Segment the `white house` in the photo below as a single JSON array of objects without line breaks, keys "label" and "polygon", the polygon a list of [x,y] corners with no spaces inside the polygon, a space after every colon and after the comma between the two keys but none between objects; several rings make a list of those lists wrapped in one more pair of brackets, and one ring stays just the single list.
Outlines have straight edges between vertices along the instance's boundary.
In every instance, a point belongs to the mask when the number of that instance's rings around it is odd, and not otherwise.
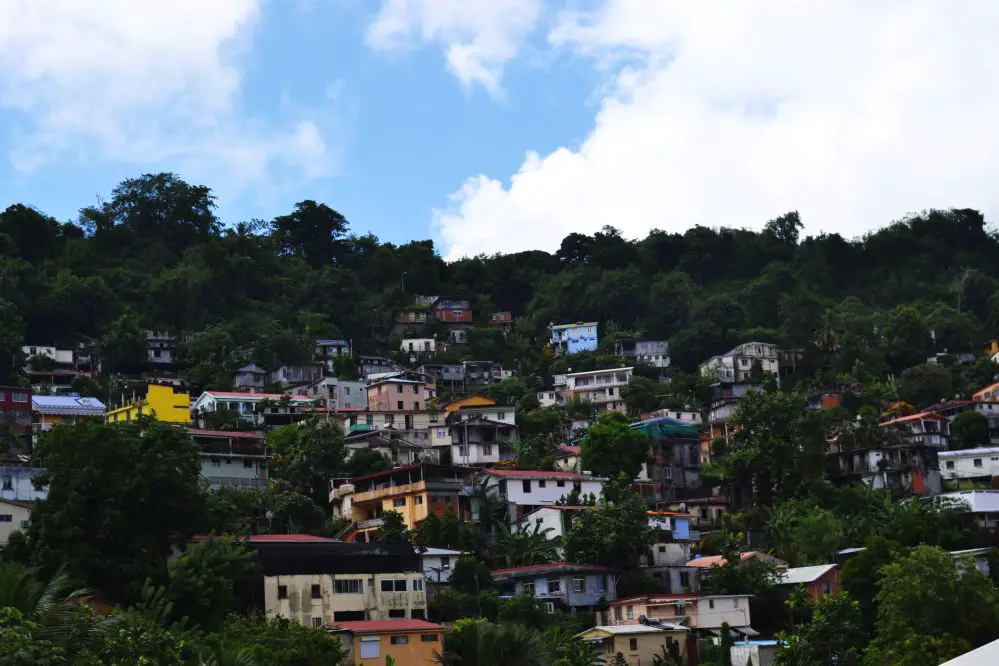
[{"label": "white house", "polygon": [[449,584],[453,567],[461,556],[467,554],[462,551],[439,548],[428,548],[420,553],[423,565],[423,571],[428,582],[436,584]]},{"label": "white house", "polygon": [[575,489],[582,495],[589,494],[600,497],[605,478],[568,472],[559,472],[504,469],[487,469],[480,474],[486,491],[509,505],[509,516],[514,520],[518,520],[538,507],[555,504]]},{"label": "white house", "polygon": [[43,499],[47,496],[47,488],[35,489],[32,478],[39,475],[45,470],[38,468],[19,466],[0,466],[0,499],[7,500],[32,501]]},{"label": "white house", "polygon": [[57,364],[62,365],[74,365],[74,351],[71,349],[62,349],[52,346],[27,345],[22,347],[22,352],[25,358],[29,359],[34,356],[49,358]]},{"label": "white house", "polygon": [[292,395],[255,393],[204,391],[191,406],[192,414],[222,410],[232,411],[247,419],[253,419],[258,405],[264,400],[279,401],[286,397],[290,399],[293,406],[298,407],[307,407],[312,405],[312,399],[304,395]]},{"label": "white house", "polygon": [[541,407],[548,407],[563,403],[562,397],[560,392],[554,388],[537,392],[536,396]]},{"label": "white house", "polygon": [[967,490],[940,494],[940,498],[948,499],[966,504],[969,510],[981,527],[994,532],[999,528],[999,490]]},{"label": "white house", "polygon": [[633,371],[631,367],[565,374],[566,387],[562,394],[565,401],[573,398],[584,399],[590,402],[597,411],[616,411],[624,410],[626,406],[622,393],[632,378]]},{"label": "white house", "polygon": [[999,447],[982,447],[978,448],[949,451],[939,451],[937,455],[939,460],[941,477],[945,480],[971,479],[975,478],[999,476]]},{"label": "white house", "polygon": [[715,356],[702,363],[699,367],[699,371],[702,376],[708,377],[715,376],[722,382],[745,382],[750,379],[754,365],[758,362],[765,376],[777,377],[779,372],[779,347],[774,344],[758,342],[747,342],[736,347],[721,355]]},{"label": "white house", "polygon": [[452,461],[461,465],[492,464],[513,458],[514,453],[513,449],[516,432],[516,419],[514,406],[490,405],[488,406],[466,406],[448,413],[446,421],[452,440]]},{"label": "white house", "polygon": [[25,531],[29,525],[31,514],[33,507],[33,502],[29,502],[16,500],[0,499],[0,546],[5,545],[9,538],[10,534],[16,531]]}]

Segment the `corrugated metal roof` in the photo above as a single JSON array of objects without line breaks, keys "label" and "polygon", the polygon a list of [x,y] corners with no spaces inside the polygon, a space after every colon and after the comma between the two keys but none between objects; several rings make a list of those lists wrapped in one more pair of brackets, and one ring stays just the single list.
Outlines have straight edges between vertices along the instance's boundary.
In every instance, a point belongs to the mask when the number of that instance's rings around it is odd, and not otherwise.
[{"label": "corrugated metal roof", "polygon": [[814,582],[830,571],[836,568],[837,564],[826,564],[822,565],[790,568],[780,573],[781,577],[779,584],[790,585],[809,583]]}]

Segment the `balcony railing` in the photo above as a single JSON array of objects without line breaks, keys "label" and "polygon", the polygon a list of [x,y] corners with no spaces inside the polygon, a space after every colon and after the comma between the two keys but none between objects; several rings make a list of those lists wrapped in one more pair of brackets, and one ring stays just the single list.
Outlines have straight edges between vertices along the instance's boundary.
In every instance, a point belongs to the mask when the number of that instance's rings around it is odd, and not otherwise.
[{"label": "balcony railing", "polygon": [[208,479],[212,490],[217,490],[223,487],[256,490],[266,490],[269,482],[265,479],[261,479],[234,477],[212,477]]},{"label": "balcony railing", "polygon": [[347,429],[347,433],[350,434],[361,432],[368,432],[374,430],[374,426],[372,424],[362,423],[350,424]]}]

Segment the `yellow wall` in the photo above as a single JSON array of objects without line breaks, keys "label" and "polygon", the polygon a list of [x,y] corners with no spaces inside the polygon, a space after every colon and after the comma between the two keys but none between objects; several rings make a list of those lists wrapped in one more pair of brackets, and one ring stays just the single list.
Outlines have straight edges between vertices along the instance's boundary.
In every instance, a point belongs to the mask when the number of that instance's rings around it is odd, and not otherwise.
[{"label": "yellow wall", "polygon": [[[356,666],[383,666],[386,662],[386,656],[392,656],[398,666],[431,666],[435,664],[434,657],[434,651],[443,652],[443,631],[439,630],[413,631],[378,634],[371,633],[355,635],[353,641],[353,653]],[[360,653],[361,637],[372,638],[376,636],[380,638],[379,643],[379,658],[361,660]],[[392,645],[390,636],[408,636],[408,643],[403,645]],[[423,634],[433,634],[437,636],[436,642],[425,642],[421,639]]]},{"label": "yellow wall", "polygon": [[[681,649],[681,655],[686,656],[686,632],[665,631],[654,633],[646,633],[630,635],[612,635],[595,627],[582,635],[587,638],[604,638],[605,661],[611,661],[616,653],[621,653],[624,657],[629,666],[645,666],[653,663],[653,655],[661,654],[668,638],[678,642]],[[631,649],[631,639],[635,639],[637,643],[635,651]]]},{"label": "yellow wall", "polygon": [[172,387],[152,384],[147,387],[147,394],[141,401],[108,411],[108,423],[122,423],[136,420],[140,416],[150,416],[161,422],[176,424],[191,424],[191,418],[190,407],[191,401],[189,393],[175,393]]},{"label": "yellow wall", "polygon": [[491,406],[496,404],[496,401],[484,396],[476,395],[472,395],[457,400],[448,404],[443,408],[448,412],[456,411],[462,407],[470,407]]},{"label": "yellow wall", "polygon": [[986,345],[985,350],[987,355],[991,357],[992,356],[999,352],[999,341],[993,339]]}]

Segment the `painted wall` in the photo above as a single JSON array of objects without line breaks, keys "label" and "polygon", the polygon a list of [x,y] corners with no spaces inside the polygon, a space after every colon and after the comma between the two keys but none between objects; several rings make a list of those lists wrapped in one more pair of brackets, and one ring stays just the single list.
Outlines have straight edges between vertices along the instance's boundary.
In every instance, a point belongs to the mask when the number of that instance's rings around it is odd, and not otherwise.
[{"label": "painted wall", "polygon": [[[353,639],[353,663],[357,666],[383,666],[390,655],[398,666],[431,666],[435,664],[434,653],[443,651],[443,630],[427,630],[418,632],[393,632],[356,634]],[[362,655],[371,655],[371,658],[362,658]]]},{"label": "painted wall", "polygon": [[[418,619],[425,617],[426,607],[425,579],[422,571],[390,574],[363,574],[266,576],[264,580],[264,593],[265,609],[268,615],[276,615],[300,622],[306,626],[313,626],[314,620],[319,619],[323,625],[338,620],[352,619],[348,617],[337,617],[337,612],[363,612],[366,620],[391,619],[392,615],[401,615],[400,619],[413,619],[413,611],[417,610]],[[359,585],[360,592],[340,593],[335,592],[335,581],[358,581],[342,584],[355,586]],[[383,591],[382,582],[391,582],[393,591]],[[279,598],[280,586],[285,586],[287,593],[286,598]],[[319,585],[319,597],[313,597],[312,591],[314,585]],[[397,587],[405,591],[395,591]]]},{"label": "painted wall", "polygon": [[28,508],[3,502],[0,502],[0,546],[5,545],[11,533],[18,531],[26,531],[31,514],[31,510]]}]

